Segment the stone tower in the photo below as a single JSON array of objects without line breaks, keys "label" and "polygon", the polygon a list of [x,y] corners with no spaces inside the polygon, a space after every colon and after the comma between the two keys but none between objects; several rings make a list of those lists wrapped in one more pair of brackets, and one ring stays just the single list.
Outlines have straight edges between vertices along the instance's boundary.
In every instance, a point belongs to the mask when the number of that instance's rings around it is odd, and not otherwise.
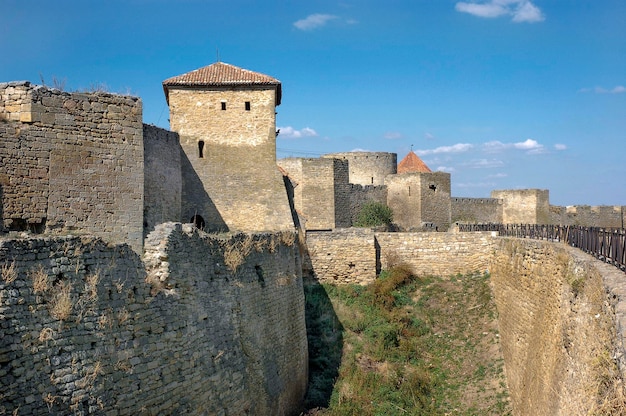
[{"label": "stone tower", "polygon": [[170,129],[180,135],[183,184],[182,197],[182,221],[187,222],[192,221],[210,231],[265,231],[292,230],[294,226],[283,180],[276,163],[276,107],[281,103],[281,82],[275,78],[218,61],[211,65],[165,80],[163,86],[170,111]]},{"label": "stone tower", "polygon": [[447,231],[451,221],[451,182],[449,173],[441,172],[432,172],[428,167],[412,150],[398,165],[398,174],[386,176],[385,183],[388,188],[387,203],[394,213],[394,222],[404,230],[420,230]]}]

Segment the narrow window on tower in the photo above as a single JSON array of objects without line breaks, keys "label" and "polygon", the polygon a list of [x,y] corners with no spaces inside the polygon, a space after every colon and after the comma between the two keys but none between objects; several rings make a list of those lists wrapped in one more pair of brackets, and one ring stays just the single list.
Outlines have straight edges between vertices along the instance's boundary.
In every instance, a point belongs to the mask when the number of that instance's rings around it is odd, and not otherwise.
[{"label": "narrow window on tower", "polygon": [[203,140],[200,140],[198,143],[198,150],[199,158],[203,158],[204,156],[203,151],[204,147],[204,143],[205,144]]},{"label": "narrow window on tower", "polygon": [[245,104],[245,109],[246,111],[250,111],[251,107],[250,101],[246,101]]},{"label": "narrow window on tower", "polygon": [[227,102],[223,101],[221,103],[221,110],[226,110],[226,103]]}]

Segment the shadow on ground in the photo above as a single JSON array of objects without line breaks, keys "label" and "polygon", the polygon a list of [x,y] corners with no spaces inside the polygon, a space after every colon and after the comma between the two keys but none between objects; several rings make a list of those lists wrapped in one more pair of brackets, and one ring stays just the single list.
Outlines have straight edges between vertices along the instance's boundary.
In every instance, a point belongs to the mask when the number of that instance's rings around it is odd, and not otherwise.
[{"label": "shadow on ground", "polygon": [[313,279],[306,279],[304,286],[306,309],[306,320],[309,355],[309,385],[304,405],[304,414],[314,414],[314,408],[328,408],[335,382],[338,377],[342,354],[344,329],[334,311],[333,306],[323,286]]}]

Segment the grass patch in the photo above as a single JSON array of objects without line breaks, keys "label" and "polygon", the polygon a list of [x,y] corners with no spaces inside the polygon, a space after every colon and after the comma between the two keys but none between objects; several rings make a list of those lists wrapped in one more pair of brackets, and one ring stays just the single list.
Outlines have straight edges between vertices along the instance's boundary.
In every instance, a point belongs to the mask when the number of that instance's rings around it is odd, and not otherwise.
[{"label": "grass patch", "polygon": [[[400,264],[385,272],[370,286],[344,285],[318,285],[307,289],[307,316],[311,377],[318,378],[318,362],[324,357],[333,357],[327,364],[324,380],[325,394],[330,390],[330,401],[307,402],[308,414],[341,415],[504,415],[511,414],[497,333],[496,310],[488,283],[489,276],[480,274],[455,277],[451,279],[413,276],[409,268]],[[323,349],[310,346],[323,345]],[[332,310],[326,309],[330,302]]]}]

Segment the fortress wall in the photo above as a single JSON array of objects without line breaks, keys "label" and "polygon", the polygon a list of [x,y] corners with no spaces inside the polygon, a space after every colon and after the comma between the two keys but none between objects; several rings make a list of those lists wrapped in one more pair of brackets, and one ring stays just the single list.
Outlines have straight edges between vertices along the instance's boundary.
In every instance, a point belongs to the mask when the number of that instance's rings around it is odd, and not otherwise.
[{"label": "fortress wall", "polygon": [[480,224],[491,223],[502,223],[502,200],[491,198],[463,198],[453,197],[451,200],[451,222],[474,223]]},{"label": "fortress wall", "polygon": [[489,268],[489,259],[495,246],[495,239],[490,232],[464,233],[440,233],[425,232],[421,233],[375,233],[376,241],[380,248],[381,269],[386,269],[392,264],[403,263],[409,265],[417,275],[428,275],[445,276],[475,272],[483,272]]},{"label": "fortress wall", "polygon": [[591,226],[606,228],[623,228],[626,223],[626,207],[618,206],[591,206],[584,205],[580,206],[569,206],[565,207],[559,206],[550,206],[551,224]]},{"label": "fortress wall", "polygon": [[410,266],[415,273],[422,275],[436,275],[443,276],[488,270],[489,259],[495,243],[491,233],[380,233],[365,229],[352,229],[329,232],[308,232],[306,238],[312,273],[318,280],[334,283],[351,283],[368,284],[375,280],[378,272],[382,269],[388,268],[391,264],[404,263]]},{"label": "fortress wall", "polygon": [[389,175],[385,181],[388,191],[387,205],[392,209],[394,221],[402,230],[410,230],[421,229],[423,218],[421,205],[422,201],[420,193],[422,186],[422,175],[415,173],[405,173],[407,174]]},{"label": "fortress wall", "polygon": [[502,208],[502,222],[505,224],[548,224],[551,218],[549,202],[549,191],[537,189],[525,189],[521,190],[495,190],[491,192],[491,198],[500,199],[503,201]]},{"label": "fortress wall", "polygon": [[[612,357],[624,357],[623,338],[626,326],[625,309],[616,303],[626,300],[626,289],[623,285],[624,273],[577,250],[560,244],[529,240],[503,238],[498,240],[491,267],[492,273],[491,280],[499,315],[499,325],[509,391],[516,415],[555,415],[590,414],[590,407],[605,400],[611,400],[611,396],[604,396],[615,381],[621,378]],[[619,314],[615,323],[613,312],[614,305]],[[596,410],[592,414],[605,414]]]},{"label": "fortress wall", "polygon": [[[421,202],[421,221],[434,225],[436,231],[447,231],[451,223],[451,197],[450,174],[443,172],[434,172],[432,173],[424,173],[420,174],[422,177],[420,186]],[[419,227],[419,224],[414,225]]]},{"label": "fortress wall", "polygon": [[[0,240],[0,264],[5,270],[0,283],[0,413],[37,415],[58,414],[95,414],[118,415],[160,414],[242,414],[277,415],[296,414],[306,388],[307,372],[307,350],[302,281],[295,263],[293,234],[211,237],[187,226],[169,223],[158,227],[148,238],[146,264],[127,246],[106,244],[90,237],[65,237]],[[241,263],[234,273],[226,264],[224,254],[244,248]]]},{"label": "fortress wall", "polygon": [[371,185],[385,185],[385,176],[397,173],[397,156],[395,153],[379,152],[344,152],[342,153],[335,153],[323,155],[322,158],[333,158],[343,160],[347,160],[349,165],[349,182],[353,184],[359,184],[364,186]]},{"label": "fortress wall", "polygon": [[278,164],[288,175],[294,185],[294,206],[299,217],[300,224],[307,230],[331,229],[335,227],[335,217],[336,213],[335,202],[335,167],[332,160],[313,158],[290,158],[278,160]]},{"label": "fortress wall", "polygon": [[181,218],[181,196],[182,188],[181,165],[181,150],[177,134],[154,126],[143,124],[144,148],[144,225],[143,230],[144,236],[153,230],[157,224],[168,222],[188,222],[190,218]]},{"label": "fortress wall", "polygon": [[334,167],[334,201],[335,221],[334,228],[344,228],[351,227],[353,223],[352,218],[351,202],[353,185],[349,183],[349,164],[347,160],[332,159]]},{"label": "fortress wall", "polygon": [[[34,87],[24,84],[20,89],[26,88],[27,103],[20,106],[19,122],[9,114],[9,122],[0,123],[0,159],[0,183],[3,188],[3,211],[5,227],[16,230],[63,232],[76,230],[105,237],[109,241],[129,243],[138,252],[142,248],[143,193],[143,136],[141,118],[141,102],[138,98],[101,93],[88,94],[76,93],[71,94],[43,87]],[[6,86],[2,97],[8,96],[9,84],[1,84]]]},{"label": "fortress wall", "polygon": [[383,185],[379,186],[371,185],[365,186],[353,184],[350,184],[348,189],[349,201],[350,206],[343,208],[342,206],[342,210],[350,215],[350,225],[355,223],[364,204],[373,201],[378,202],[387,206],[387,187]]},{"label": "fortress wall", "polygon": [[310,269],[304,271],[320,281],[332,283],[349,283],[366,284],[372,282],[377,277],[377,257],[374,234],[370,229],[344,229],[331,232],[306,232],[306,245],[308,252],[304,260],[305,265]]},{"label": "fortress wall", "polygon": [[15,81],[17,82],[0,83],[0,121],[30,121],[31,106],[32,104],[29,95],[30,83],[26,81]]}]

